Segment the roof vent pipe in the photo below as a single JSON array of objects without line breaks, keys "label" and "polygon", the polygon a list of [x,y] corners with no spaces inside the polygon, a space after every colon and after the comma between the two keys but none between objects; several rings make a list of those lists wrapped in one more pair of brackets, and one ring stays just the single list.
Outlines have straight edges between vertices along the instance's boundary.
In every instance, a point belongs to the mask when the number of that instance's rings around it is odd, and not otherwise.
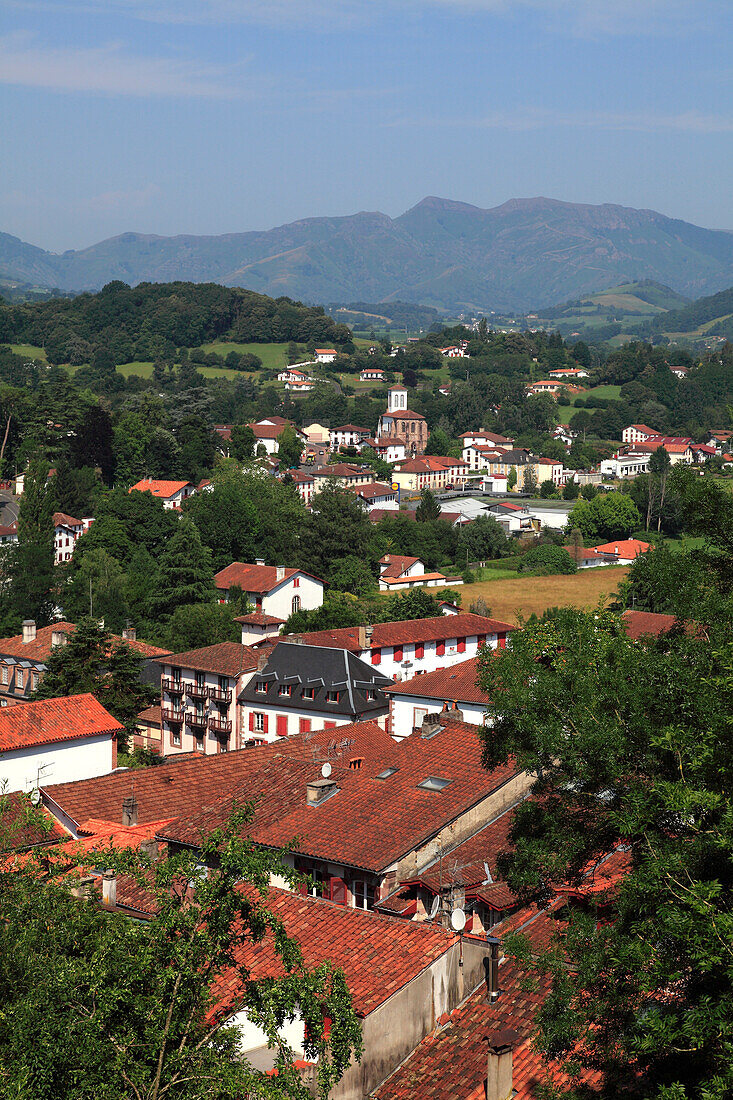
[{"label": "roof vent pipe", "polygon": [[487,993],[487,999],[490,1004],[494,1004],[499,997],[501,991],[499,985],[499,954],[500,942],[498,938],[487,935],[487,943],[489,947],[489,954],[483,960]]}]

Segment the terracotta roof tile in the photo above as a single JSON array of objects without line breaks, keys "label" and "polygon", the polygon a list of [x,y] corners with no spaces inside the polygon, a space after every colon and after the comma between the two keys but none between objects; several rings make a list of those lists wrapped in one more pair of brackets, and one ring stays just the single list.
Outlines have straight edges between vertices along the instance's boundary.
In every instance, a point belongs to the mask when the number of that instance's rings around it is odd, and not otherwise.
[{"label": "terracotta roof tile", "polygon": [[[515,629],[511,624],[470,613],[460,613],[456,615],[441,615],[428,618],[374,624],[371,645],[372,649],[408,643],[455,639],[467,637],[507,633]],[[343,647],[358,653],[361,649],[358,626],[303,633],[302,637],[306,644]]]},{"label": "terracotta roof tile", "polygon": [[164,662],[173,666],[211,672],[228,676],[236,677],[245,671],[256,669],[258,660],[262,651],[234,642],[221,642],[213,645],[190,651],[169,655]]},{"label": "terracotta roof tile", "polygon": [[297,575],[313,576],[304,571],[294,568],[283,568],[282,575],[278,580],[278,567],[237,562],[233,562],[215,575],[214,580],[216,587],[221,590],[225,590],[234,585],[239,586],[244,592],[267,593],[271,591],[279,584]]},{"label": "terracotta roof tile", "polygon": [[[11,656],[45,663],[53,650],[52,639],[55,633],[71,635],[76,629],[76,625],[69,622],[61,621],[37,629],[35,639],[31,642],[24,644],[22,634],[0,640],[0,656]],[[113,642],[126,644],[142,658],[163,656],[169,651],[150,645],[142,641],[124,639],[116,635],[111,635]]]},{"label": "terracotta roof tile", "polygon": [[124,728],[98,701],[91,693],[75,695],[26,703],[22,706],[0,710],[0,751],[6,752],[27,747],[32,747],[106,734],[116,734]]},{"label": "terracotta roof tile", "polygon": [[60,526],[75,527],[82,526],[82,520],[77,519],[61,512],[55,512],[53,516],[53,522],[54,526]]},{"label": "terracotta roof tile", "polygon": [[422,674],[383,689],[387,695],[413,695],[425,698],[433,698],[444,701],[477,703],[487,705],[490,701],[488,697],[476,684],[479,667],[477,658],[472,658],[446,668]]},{"label": "terracotta roof tile", "polygon": [[153,496],[164,499],[168,499],[191,484],[187,481],[160,480],[150,479],[143,479],[130,488],[129,492],[137,491],[146,492],[150,492]]}]

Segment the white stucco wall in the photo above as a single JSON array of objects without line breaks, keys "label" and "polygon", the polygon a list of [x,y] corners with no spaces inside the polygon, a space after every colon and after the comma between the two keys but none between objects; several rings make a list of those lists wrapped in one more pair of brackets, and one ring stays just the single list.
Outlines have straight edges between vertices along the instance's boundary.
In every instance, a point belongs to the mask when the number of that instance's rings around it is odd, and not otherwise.
[{"label": "white stucco wall", "polygon": [[[407,679],[422,671],[429,672],[441,668],[445,668],[475,656],[478,651],[478,638],[475,634],[465,638],[465,649],[458,649],[458,638],[450,636],[450,616],[446,616],[445,652],[441,655],[437,651],[437,641],[428,641],[423,644],[423,657],[416,656],[416,647],[414,643],[406,643],[403,647],[402,658],[396,660],[393,646],[382,647],[379,662],[375,661],[373,649],[365,649],[357,654],[361,659],[379,669],[380,672],[397,680]],[[496,648],[499,643],[497,634],[488,634],[484,643],[492,648]],[[411,665],[407,668],[401,667],[406,660]]]},{"label": "white stucco wall", "polygon": [[0,784],[5,783],[7,792],[23,790],[27,791],[39,785],[45,786],[105,775],[112,771],[114,759],[114,744],[112,736],[108,734],[40,746],[19,749],[0,753]]},{"label": "white stucco wall", "polygon": [[[446,700],[412,695],[393,695],[389,733],[394,739],[402,739],[412,734],[414,728],[420,726],[425,713],[440,713]],[[458,707],[463,715],[463,721],[477,725],[484,724],[485,710],[482,704],[464,703],[458,700]]]},{"label": "white stucco wall", "polygon": [[[295,596],[300,597],[300,610],[313,610],[322,606],[324,588],[323,583],[301,572],[297,577],[292,577],[283,581],[262,598],[262,612],[286,620],[292,612],[292,601]],[[293,583],[298,580],[298,587]]]}]

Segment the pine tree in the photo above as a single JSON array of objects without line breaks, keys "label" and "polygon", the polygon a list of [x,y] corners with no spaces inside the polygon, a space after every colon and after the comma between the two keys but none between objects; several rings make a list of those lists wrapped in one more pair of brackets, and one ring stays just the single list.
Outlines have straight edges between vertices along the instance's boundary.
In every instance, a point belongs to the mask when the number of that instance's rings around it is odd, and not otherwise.
[{"label": "pine tree", "polygon": [[441,510],[440,505],[432,491],[428,489],[424,489],[421,494],[421,500],[416,509],[415,517],[418,522],[426,522],[433,521],[440,518]]},{"label": "pine tree", "polygon": [[211,551],[202,544],[197,527],[189,518],[184,516],[180,521],[178,530],[168,543],[161,556],[157,592],[150,598],[153,614],[162,619],[168,619],[179,606],[214,602],[215,596]]},{"label": "pine tree", "polygon": [[51,490],[47,487],[48,465],[40,460],[34,460],[26,473],[18,518],[18,540],[10,556],[8,593],[10,602],[19,619],[34,619],[39,626],[50,623],[53,613],[54,561],[53,499]]}]

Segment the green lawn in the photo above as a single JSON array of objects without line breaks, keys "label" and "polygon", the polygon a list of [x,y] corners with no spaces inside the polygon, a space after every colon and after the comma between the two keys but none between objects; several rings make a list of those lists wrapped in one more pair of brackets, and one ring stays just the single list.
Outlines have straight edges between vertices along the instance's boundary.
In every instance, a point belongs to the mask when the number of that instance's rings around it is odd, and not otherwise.
[{"label": "green lawn", "polygon": [[581,410],[573,408],[577,399],[585,400],[590,396],[608,399],[619,399],[621,386],[617,385],[599,385],[580,394],[575,394],[570,397],[571,402],[570,406],[558,406],[558,411],[559,423],[566,425],[570,423],[576,412]]},{"label": "green lawn", "polygon": [[[224,357],[231,351],[235,351],[241,354],[246,353],[257,355],[262,360],[263,370],[279,370],[287,366],[287,343],[241,343],[217,341],[202,346],[202,350],[206,353],[213,352]],[[235,375],[241,372],[227,372],[228,375]]]},{"label": "green lawn", "polygon": [[10,347],[12,352],[22,357],[46,361],[46,351],[39,347],[27,344],[11,344]]}]

